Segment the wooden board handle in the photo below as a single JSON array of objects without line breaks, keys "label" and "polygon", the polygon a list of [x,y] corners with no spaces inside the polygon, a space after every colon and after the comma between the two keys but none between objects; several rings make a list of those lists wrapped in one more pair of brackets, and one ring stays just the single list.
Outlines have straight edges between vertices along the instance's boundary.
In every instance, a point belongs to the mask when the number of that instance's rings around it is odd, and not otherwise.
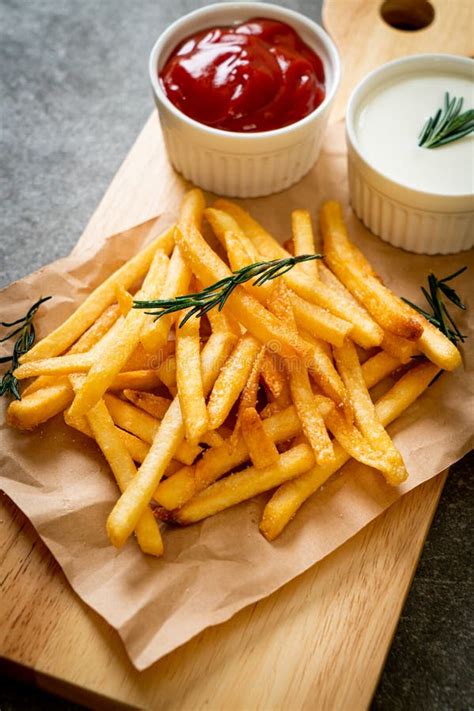
[{"label": "wooden board handle", "polygon": [[342,59],[342,80],[332,117],[332,122],[344,116],[347,100],[353,88],[366,74],[387,61],[411,54],[434,52],[439,52],[474,56],[474,36],[472,32],[474,17],[474,3],[469,0],[374,0],[325,0],[323,7],[323,24],[336,43]]}]

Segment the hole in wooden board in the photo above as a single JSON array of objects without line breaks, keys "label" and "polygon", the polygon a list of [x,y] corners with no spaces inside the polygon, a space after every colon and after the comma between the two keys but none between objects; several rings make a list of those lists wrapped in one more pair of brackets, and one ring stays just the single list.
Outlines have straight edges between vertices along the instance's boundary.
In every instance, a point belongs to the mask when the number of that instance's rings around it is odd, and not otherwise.
[{"label": "hole in wooden board", "polygon": [[387,24],[396,29],[404,31],[418,31],[428,26],[432,23],[435,16],[435,11],[433,5],[427,0],[385,0],[380,7],[380,12],[383,19]]}]

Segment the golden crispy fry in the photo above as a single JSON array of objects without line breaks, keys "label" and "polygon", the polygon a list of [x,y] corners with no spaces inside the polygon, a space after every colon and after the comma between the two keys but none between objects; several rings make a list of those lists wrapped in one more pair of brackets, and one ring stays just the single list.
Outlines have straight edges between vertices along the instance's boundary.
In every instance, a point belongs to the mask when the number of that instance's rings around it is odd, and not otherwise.
[{"label": "golden crispy fry", "polygon": [[130,389],[125,389],[122,394],[132,403],[149,414],[158,419],[162,419],[172,401],[167,398],[147,392],[143,392]]},{"label": "golden crispy fry", "polygon": [[27,362],[19,366],[14,372],[15,377],[19,380],[26,379],[32,377],[46,375],[66,375],[72,373],[87,373],[91,367],[93,360],[91,353],[85,353],[83,354],[76,354],[60,356]]},{"label": "golden crispy fry", "polygon": [[[176,396],[167,411],[156,434],[149,452],[132,483],[119,500],[108,518],[107,525],[109,536],[120,545],[128,538],[141,514],[149,503],[165,471],[183,440],[184,434],[184,425],[178,398]],[[205,395],[209,392],[219,371],[229,354],[235,339],[231,334],[216,333],[211,335],[201,354],[201,367],[204,391]]]},{"label": "golden crispy fry", "polygon": [[9,425],[23,430],[27,430],[31,429],[53,417],[64,410],[72,402],[73,392],[70,383],[63,379],[58,381],[56,385],[52,385],[33,392],[25,396],[20,400],[13,400],[9,405],[7,411],[6,420]]},{"label": "golden crispy fry", "polygon": [[[124,319],[122,326],[107,354],[106,358],[97,358],[90,369],[82,387],[78,391],[71,406],[71,415],[85,414],[104,394],[116,376],[123,368],[139,342],[142,330],[150,317],[142,310],[132,309]],[[152,263],[143,283],[142,287],[137,295],[137,299],[152,299],[157,297],[166,275],[169,261],[163,251],[159,250],[154,255]]]},{"label": "golden crispy fry", "polygon": [[176,356],[172,354],[167,357],[160,367],[158,369],[157,373],[161,380],[166,386],[170,392],[176,388]]},{"label": "golden crispy fry", "polygon": [[101,314],[115,299],[115,284],[122,284],[127,290],[147,272],[157,249],[169,254],[173,245],[174,228],[172,227],[161,235],[116,271],[94,290],[76,310],[73,314],[56,329],[36,344],[22,359],[24,363],[35,360],[53,357],[62,353],[70,346],[98,319]]},{"label": "golden crispy fry", "polygon": [[124,288],[122,284],[115,284],[115,294],[118,305],[122,316],[126,316],[129,312],[133,305],[133,296]]},{"label": "golden crispy fry", "polygon": [[148,370],[153,369],[158,370],[162,365],[175,351],[175,340],[170,340],[162,347],[153,353],[147,353],[141,343],[139,343],[123,367],[122,371],[126,372],[138,370]]},{"label": "golden crispy fry", "polygon": [[238,338],[241,336],[241,330],[239,324],[229,313],[217,309],[213,309],[206,314],[209,321],[211,328],[214,333],[219,332],[232,334]]},{"label": "golden crispy fry", "polygon": [[[303,503],[341,467],[351,458],[340,445],[335,444],[335,463],[326,467],[316,466],[302,476],[279,488],[274,494],[265,508],[260,527],[261,532],[269,540],[273,540],[279,535],[296,513]],[[437,367],[430,363],[424,363],[408,371],[377,403],[376,408],[377,414],[384,426],[390,424],[422,394],[439,371]]]},{"label": "golden crispy fry", "polygon": [[279,452],[273,440],[266,433],[258,413],[254,407],[248,407],[243,410],[240,420],[242,435],[249,453],[250,459],[253,465],[257,469],[261,469],[277,462],[279,458]]},{"label": "golden crispy fry", "polygon": [[251,368],[240,398],[236,424],[231,437],[230,445],[233,445],[240,429],[242,414],[246,408],[256,407],[257,403],[259,383],[262,363],[266,352],[265,347],[262,345],[256,356]]},{"label": "golden crispy fry", "polygon": [[150,369],[145,370],[137,370],[126,372],[122,372],[117,375],[112,383],[109,387],[109,390],[122,390],[126,389],[141,390],[149,390],[158,387],[162,382],[156,370]]},{"label": "golden crispy fry", "polygon": [[[132,434],[116,426],[116,431],[134,461],[141,463],[145,458],[149,450],[149,444]],[[72,427],[90,438],[95,438],[87,420],[86,416],[82,416],[75,418],[70,416],[68,411],[64,411],[64,420],[68,426]],[[174,469],[174,472],[182,468],[182,464],[177,462],[178,469]]]},{"label": "golden crispy fry", "polygon": [[261,346],[258,341],[250,335],[242,336],[228,360],[223,367],[216,380],[209,398],[208,406],[209,424],[210,429],[217,429],[225,420],[244,387]]},{"label": "golden crispy fry", "polygon": [[384,472],[388,482],[394,485],[398,485],[406,479],[408,475],[402,458],[382,424],[377,416],[376,411],[364,381],[363,373],[358,359],[354,344],[347,340],[342,348],[334,349],[335,360],[340,374],[344,382],[353,408],[355,420],[362,433],[374,449],[384,454],[384,458],[392,465],[390,470]]},{"label": "golden crispy fry", "polygon": [[201,371],[200,352],[199,319],[192,317],[183,325],[177,328],[176,361],[176,377],[179,400],[185,428],[186,437],[190,443],[197,444],[210,426],[204,395]]},{"label": "golden crispy fry", "polygon": [[[303,299],[323,309],[318,312],[320,318],[324,320],[324,314],[328,311],[334,316],[352,324],[351,337],[364,348],[380,345],[383,335],[382,331],[365,309],[352,299],[348,299],[344,292],[335,288],[333,284],[329,284],[320,280],[316,281],[308,279],[302,265],[298,265],[283,277],[289,287]],[[289,254],[266,230],[247,213],[238,206],[228,200],[218,200],[214,206],[231,215],[252,242],[263,258],[270,259],[287,258]],[[323,333],[314,333],[324,338]]]},{"label": "golden crispy fry", "polygon": [[[130,454],[119,436],[103,400],[100,400],[87,414],[87,420],[92,431],[95,439],[109,464],[121,492],[125,490],[136,474],[136,469]],[[137,522],[135,529],[138,543],[143,552],[160,557],[163,553],[163,545],[158,523],[154,517],[150,508],[146,508]]]},{"label": "golden crispy fry", "polygon": [[[184,294],[188,292],[191,279],[191,271],[183,258],[179,247],[175,246],[170,261],[165,282],[159,296],[162,299],[171,299]],[[141,341],[146,351],[152,354],[166,345],[171,327],[176,320],[177,314],[169,314],[160,318],[155,321],[151,320],[146,324],[142,332]]]},{"label": "golden crispy fry", "polygon": [[[179,221],[175,236],[186,260],[200,281],[206,286],[210,285],[216,281],[231,275],[231,271],[205,241],[199,231],[200,220],[204,206],[204,201],[201,191],[193,190],[186,194],[184,198]],[[306,353],[306,346],[299,338],[291,337],[272,315],[242,287],[238,286],[232,293],[226,301],[225,309],[235,317],[253,335],[272,350],[289,355],[294,355],[295,351],[301,355]]]},{"label": "golden crispy fry", "polygon": [[[204,489],[233,468],[239,466],[248,459],[248,451],[242,436],[236,438],[233,448],[227,445],[204,452],[202,459],[198,461],[191,476],[182,470],[165,482],[161,483],[153,496],[157,502],[169,510],[177,508],[187,501],[192,495]],[[301,433],[301,423],[293,405],[273,414],[263,421],[263,427],[265,432],[275,443],[288,441]],[[385,378],[391,371],[399,366],[399,362],[382,352],[378,354],[364,363],[362,370],[367,387],[372,387]],[[333,408],[325,402],[319,402],[321,416],[326,420]]]},{"label": "golden crispy fry", "polygon": [[[123,429],[137,436],[151,445],[160,426],[160,421],[139,408],[112,395],[106,393],[104,400],[111,415],[115,423]],[[196,458],[200,454],[201,448],[188,442],[183,440],[176,449],[175,457],[184,464],[191,464]],[[75,417],[73,413],[69,413],[71,417]]]},{"label": "golden crispy fry", "polygon": [[413,356],[419,353],[419,348],[416,342],[397,336],[385,330],[382,343],[381,345],[383,350],[398,359],[403,363],[409,363]]},{"label": "golden crispy fry", "polygon": [[304,300],[294,292],[290,292],[291,296],[291,303],[293,308],[295,319],[299,329],[303,329],[316,337],[324,339],[333,345],[342,345],[344,340],[352,331],[352,324],[334,315],[317,305]]},{"label": "golden crispy fry", "polygon": [[227,212],[213,208],[208,208],[203,212],[206,218],[212,226],[214,232],[223,246],[227,248],[226,241],[226,236],[230,233],[234,235],[238,240],[246,255],[250,264],[261,260],[261,256],[253,244],[248,238],[235,219]]},{"label": "golden crispy fry", "polygon": [[280,455],[277,462],[263,469],[257,469],[250,467],[241,472],[226,477],[200,493],[173,514],[173,519],[180,524],[189,524],[201,520],[268,490],[303,473],[311,466],[314,459],[311,449],[306,444],[301,444]]},{"label": "golden crispy fry", "polygon": [[[315,404],[306,366],[300,359],[294,358],[285,360],[292,399],[304,432],[314,452],[316,461],[321,464],[331,461],[333,454],[333,448],[323,419]],[[289,330],[296,332],[296,324],[288,289],[281,280],[275,287],[271,308],[281,322],[285,324]]]},{"label": "golden crispy fry", "polygon": [[[298,209],[293,211],[291,216],[294,252],[295,256],[312,254],[316,254],[315,246],[310,214],[307,210]],[[318,279],[318,263],[316,260],[301,264],[301,267],[307,277],[314,281]]]},{"label": "golden crispy fry", "polygon": [[[342,413],[341,413],[333,407],[325,418],[325,424],[332,433],[337,441],[350,456],[359,461],[382,472],[385,475],[390,476],[393,468],[392,464],[385,454],[373,448],[367,440],[352,423],[349,423]],[[322,396],[317,395],[314,400],[320,409],[322,405],[321,399],[327,399]]]},{"label": "golden crispy fry", "polygon": [[381,283],[362,254],[349,240],[344,222],[340,204],[334,201],[329,201],[323,205],[320,215],[321,230],[323,236],[325,257],[330,267],[338,277],[358,300],[365,306],[379,325],[387,331],[401,337],[416,341],[422,334],[424,326],[417,313]]},{"label": "golden crispy fry", "polygon": [[261,365],[261,376],[263,381],[274,398],[278,398],[281,394],[287,385],[286,379],[283,366],[279,368],[278,364],[273,356],[269,353],[265,352]]},{"label": "golden crispy fry", "polygon": [[350,410],[345,387],[339,375],[332,362],[332,352],[328,353],[326,342],[316,338],[304,331],[299,334],[310,344],[311,350],[311,357],[306,359],[306,364],[309,372],[322,391],[338,405],[344,408],[349,412]]}]

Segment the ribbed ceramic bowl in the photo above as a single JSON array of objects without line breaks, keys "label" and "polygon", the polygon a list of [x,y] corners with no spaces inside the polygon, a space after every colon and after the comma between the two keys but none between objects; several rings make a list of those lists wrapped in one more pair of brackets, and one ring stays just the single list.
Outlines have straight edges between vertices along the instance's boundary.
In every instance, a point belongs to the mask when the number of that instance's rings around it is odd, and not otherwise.
[{"label": "ribbed ceramic bowl", "polygon": [[[376,98],[376,90],[388,82],[412,72],[427,70],[443,72],[455,72],[472,78],[472,60],[454,55],[434,54],[424,54],[411,56],[385,64],[362,80],[354,90],[349,100],[346,116],[346,136],[348,151],[348,166],[351,204],[356,214],[369,229],[385,241],[412,252],[423,254],[450,254],[474,247],[474,196],[472,192],[467,194],[449,194],[435,193],[413,188],[389,178],[366,158],[357,137],[356,124],[357,113],[370,92]],[[468,148],[466,160],[474,161],[474,157]]]},{"label": "ribbed ceramic bowl", "polygon": [[[340,67],[337,50],[326,32],[316,23],[296,12],[274,5],[256,2],[235,2],[207,6],[183,17],[168,28],[158,39],[151,52],[149,63],[150,78],[170,160],[177,171],[198,186],[219,194],[238,197],[256,197],[280,191],[295,183],[309,171],[318,157],[331,106],[339,83]],[[169,101],[160,85],[158,74],[174,48],[186,37],[200,30],[214,26],[240,23],[253,17],[265,17],[284,22],[292,26],[304,41],[319,54],[324,64],[326,88],[326,98],[316,110],[298,122],[277,130],[247,134],[220,130],[206,126],[186,116]]]}]

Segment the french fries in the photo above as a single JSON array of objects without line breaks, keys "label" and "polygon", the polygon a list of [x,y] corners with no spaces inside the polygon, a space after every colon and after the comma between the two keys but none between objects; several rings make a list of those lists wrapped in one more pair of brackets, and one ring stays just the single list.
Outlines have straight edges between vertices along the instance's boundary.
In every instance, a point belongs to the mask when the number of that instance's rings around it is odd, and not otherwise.
[{"label": "french fries", "polygon": [[210,422],[205,402],[201,371],[200,352],[199,319],[192,317],[184,324],[178,327],[176,333],[177,337],[176,354],[176,381],[181,410],[183,417],[186,436],[191,443],[197,444],[209,428]]},{"label": "french fries", "polygon": [[23,363],[56,356],[62,353],[78,339],[96,320],[105,309],[115,301],[115,286],[120,283],[126,290],[146,274],[157,250],[162,250],[166,255],[171,251],[173,244],[174,227],[171,227],[110,276],[89,295],[86,299],[66,321],[31,348],[22,358]]},{"label": "french fries", "polygon": [[[142,331],[148,318],[144,311],[132,309],[125,318],[107,358],[97,358],[90,369],[80,390],[76,393],[75,398],[71,406],[71,414],[76,416],[86,413],[104,394],[116,376],[122,369],[133,352],[139,342]],[[162,250],[157,250],[138,296],[139,299],[152,299],[156,297],[165,278],[169,260]]]},{"label": "french fries", "polygon": [[[461,362],[458,350],[444,335],[382,284],[368,261],[350,241],[337,202],[324,203],[320,216],[325,260],[294,264],[282,275],[266,274],[260,285],[249,274],[262,273],[261,261],[288,259],[289,253],[251,215],[230,201],[220,200],[206,210],[203,193],[196,188],[184,196],[177,224],[136,255],[96,288],[66,321],[27,352],[14,374],[20,381],[35,378],[24,390],[23,399],[8,406],[7,423],[21,429],[30,429],[62,412],[65,423],[98,443],[121,491],[105,523],[110,542],[120,548],[134,531],[142,551],[155,556],[163,555],[163,542],[150,503],[161,520],[187,526],[272,489],[259,528],[268,541],[278,537],[305,501],[351,458],[380,472],[389,484],[399,486],[408,475],[402,458],[385,428],[419,397],[441,369],[453,369]],[[292,240],[288,247],[297,256],[316,254],[310,212],[301,208],[291,214]],[[133,304],[133,293],[138,301],[172,300],[182,295],[174,311],[155,319]],[[197,316],[180,325],[196,294],[211,285],[218,298]],[[374,405],[369,391],[390,376],[392,386]],[[201,233],[204,216],[213,230],[210,240],[228,261],[221,259]],[[238,278],[224,298],[214,282]],[[197,300],[209,298],[206,290]]]},{"label": "french fries", "polygon": [[[259,529],[268,540],[273,540],[279,535],[294,516],[303,503],[326,482],[329,478],[349,460],[351,456],[337,443],[334,448],[335,452],[335,459],[333,463],[324,467],[316,466],[304,474],[278,489],[266,505]],[[386,426],[395,419],[421,395],[439,371],[436,365],[429,363],[424,363],[412,369],[395,384],[376,404],[376,412],[382,424]]]}]

